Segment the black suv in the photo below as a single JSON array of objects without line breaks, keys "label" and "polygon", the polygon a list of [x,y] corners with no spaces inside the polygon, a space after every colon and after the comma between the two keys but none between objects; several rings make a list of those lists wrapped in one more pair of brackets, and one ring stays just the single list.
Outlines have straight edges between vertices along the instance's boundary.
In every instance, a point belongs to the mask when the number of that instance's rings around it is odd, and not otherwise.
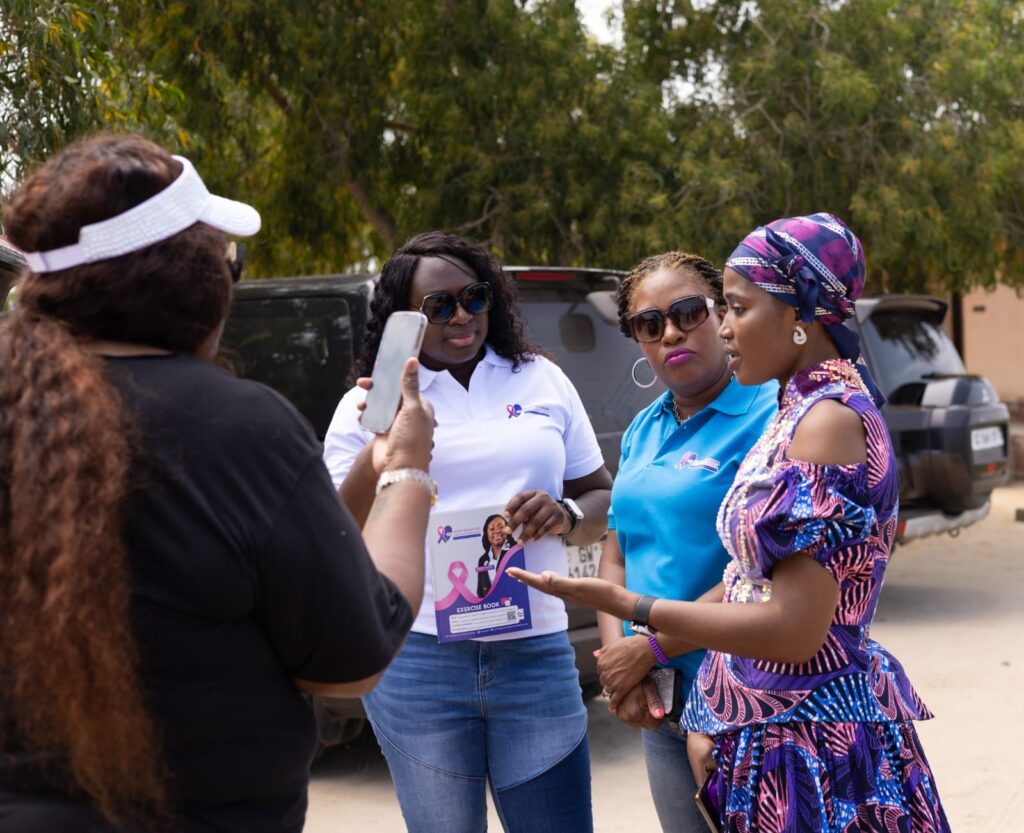
[{"label": "black suv", "polygon": [[[898,535],[902,542],[938,532],[952,532],[985,517],[991,490],[1008,479],[1008,413],[985,378],[968,375],[952,343],[941,328],[947,304],[925,296],[888,296],[857,301],[856,315],[848,324],[862,335],[865,358],[889,401],[883,409],[900,463],[901,507]],[[365,325],[375,278],[367,274],[242,282],[225,333],[225,351],[238,373],[267,383],[285,394],[309,419],[322,439],[346,386],[346,378]],[[621,435],[635,414],[663,392],[659,385],[643,391],[632,383],[629,370],[641,352],[636,344],[623,338],[618,329],[614,293],[623,273],[608,270],[510,267],[506,270],[517,279],[530,337],[550,351],[577,388],[595,429],[605,460],[613,475],[617,467]],[[592,652],[599,642],[593,611],[569,607],[569,626],[585,696],[599,691]],[[322,701],[322,737],[327,744],[349,738],[363,725],[360,701]],[[578,576],[596,576],[599,545],[569,548],[569,573]]]},{"label": "black suv", "polygon": [[888,400],[883,410],[898,462],[900,481],[900,511],[897,532],[898,540],[905,542],[940,532],[954,532],[983,518],[989,512],[989,496],[994,488],[1007,482],[1011,476],[1008,451],[1009,411],[986,378],[967,373],[960,356],[942,327],[948,304],[930,296],[895,295],[859,299],[850,327],[860,332],[865,359]]}]

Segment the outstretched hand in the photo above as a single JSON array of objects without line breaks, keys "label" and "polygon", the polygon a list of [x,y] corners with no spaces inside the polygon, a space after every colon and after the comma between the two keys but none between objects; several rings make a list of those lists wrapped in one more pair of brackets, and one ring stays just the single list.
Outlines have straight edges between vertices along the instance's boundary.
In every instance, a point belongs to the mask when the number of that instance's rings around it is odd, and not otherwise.
[{"label": "outstretched hand", "polygon": [[508,568],[507,573],[516,579],[537,590],[584,607],[594,608],[627,620],[631,617],[639,596],[627,590],[619,584],[595,578],[567,578],[549,571],[539,574],[516,568]]}]

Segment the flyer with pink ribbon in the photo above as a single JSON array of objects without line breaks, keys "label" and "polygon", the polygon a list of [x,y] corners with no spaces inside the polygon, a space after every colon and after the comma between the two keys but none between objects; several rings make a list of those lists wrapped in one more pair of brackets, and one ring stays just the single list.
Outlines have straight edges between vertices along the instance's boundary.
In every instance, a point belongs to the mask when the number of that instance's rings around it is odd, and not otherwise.
[{"label": "flyer with pink ribbon", "polygon": [[531,628],[528,587],[508,576],[505,570],[511,566],[525,568],[525,548],[516,543],[502,511],[502,506],[490,508],[431,514],[430,556],[435,602],[435,612],[439,642],[450,642],[524,630]]}]

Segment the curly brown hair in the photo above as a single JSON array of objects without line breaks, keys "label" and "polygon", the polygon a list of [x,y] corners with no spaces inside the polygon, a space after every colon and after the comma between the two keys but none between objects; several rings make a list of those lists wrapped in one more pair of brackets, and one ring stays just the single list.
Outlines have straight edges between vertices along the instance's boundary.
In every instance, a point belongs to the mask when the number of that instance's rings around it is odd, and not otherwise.
[{"label": "curly brown hair", "polygon": [[629,324],[630,308],[635,291],[645,277],[659,271],[666,270],[694,276],[704,284],[717,306],[721,307],[725,306],[723,279],[723,272],[709,261],[698,255],[676,251],[672,251],[647,257],[634,267],[618,287],[616,297],[618,308],[618,319],[620,330],[627,338],[633,339],[632,329]]},{"label": "curly brown hair", "polygon": [[[17,310],[0,320],[0,553],[1,662],[6,671],[0,696],[9,703],[8,735],[0,738],[0,753],[20,746],[57,762],[107,819],[157,822],[168,814],[169,800],[158,732],[146,703],[138,673],[139,654],[131,624],[131,580],[121,525],[131,455],[131,423],[107,377],[103,359],[84,347],[87,339],[134,342],[171,350],[195,351],[222,323],[230,301],[231,280],[224,235],[199,223],[146,249],[104,261],[40,275],[25,271],[18,288]],[[23,251],[44,251],[76,242],[81,226],[114,217],[163,189],[180,174],[180,164],[158,146],[138,136],[105,135],[72,145],[24,182],[3,217],[8,238]]]}]

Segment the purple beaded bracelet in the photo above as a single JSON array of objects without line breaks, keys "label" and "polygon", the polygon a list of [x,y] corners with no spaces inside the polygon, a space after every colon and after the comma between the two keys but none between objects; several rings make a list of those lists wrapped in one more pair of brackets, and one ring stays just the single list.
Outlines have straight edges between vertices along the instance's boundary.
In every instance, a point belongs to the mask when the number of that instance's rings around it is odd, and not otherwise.
[{"label": "purple beaded bracelet", "polygon": [[665,666],[669,665],[670,660],[669,659],[662,649],[655,636],[648,636],[647,638],[654,654],[659,664]]}]

